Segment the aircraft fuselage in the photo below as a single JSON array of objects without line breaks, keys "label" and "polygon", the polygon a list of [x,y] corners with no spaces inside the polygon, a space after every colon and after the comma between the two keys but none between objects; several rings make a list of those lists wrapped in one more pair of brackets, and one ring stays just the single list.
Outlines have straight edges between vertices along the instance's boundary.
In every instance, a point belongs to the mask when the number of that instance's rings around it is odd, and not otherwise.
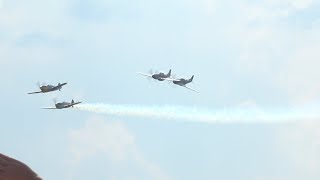
[{"label": "aircraft fuselage", "polygon": [[60,109],[72,107],[75,105],[82,103],[80,102],[74,102],[73,99],[71,103],[67,102],[56,103],[55,106],[57,109]]},{"label": "aircraft fuselage", "polygon": [[164,73],[160,73],[158,74],[154,74],[153,73],[152,78],[160,81],[164,81],[166,77],[167,78],[168,78],[167,75],[164,74]]},{"label": "aircraft fuselage", "polygon": [[56,103],[55,105],[57,109],[61,109],[65,108],[70,107],[70,103],[66,102],[62,102],[60,103]]},{"label": "aircraft fuselage", "polygon": [[67,84],[68,83],[64,83],[60,84],[60,83],[56,86],[51,85],[41,86],[40,88],[41,92],[45,93],[48,92],[59,90],[60,91],[62,87],[63,86]]},{"label": "aircraft fuselage", "polygon": [[183,86],[190,82],[189,80],[184,79],[180,79],[178,80],[174,80],[173,83],[178,85]]}]

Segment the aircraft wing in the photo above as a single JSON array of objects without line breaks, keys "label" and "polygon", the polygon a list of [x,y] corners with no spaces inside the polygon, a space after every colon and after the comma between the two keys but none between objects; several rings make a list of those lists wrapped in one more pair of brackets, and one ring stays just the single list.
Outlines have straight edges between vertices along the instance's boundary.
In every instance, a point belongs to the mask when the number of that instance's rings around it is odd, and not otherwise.
[{"label": "aircraft wing", "polygon": [[40,91],[37,92],[32,92],[27,94],[30,94],[43,93]]},{"label": "aircraft wing", "polygon": [[139,72],[137,72],[138,74],[149,77],[152,77],[152,75]]},{"label": "aircraft wing", "polygon": [[191,88],[186,86],[181,86],[184,87],[195,92],[199,93],[199,92]]}]

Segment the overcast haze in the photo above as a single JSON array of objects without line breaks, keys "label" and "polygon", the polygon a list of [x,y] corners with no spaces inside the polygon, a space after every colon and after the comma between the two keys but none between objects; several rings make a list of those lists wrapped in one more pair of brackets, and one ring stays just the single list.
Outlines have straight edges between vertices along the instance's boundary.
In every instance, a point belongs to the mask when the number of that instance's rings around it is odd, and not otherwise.
[{"label": "overcast haze", "polygon": [[[320,122],[301,119],[296,123],[278,124],[209,124],[192,122],[166,121],[160,119],[110,116],[69,109],[54,111],[40,109],[53,105],[53,98],[63,101],[79,100],[88,103],[155,105],[175,105],[211,109],[246,107],[262,109],[317,106],[320,99],[319,71],[320,63],[320,2],[316,0],[263,0],[259,1],[203,0],[150,1],[144,0],[131,1],[121,0],[46,0],[0,0],[0,62],[1,102],[0,151],[27,164],[43,178],[50,180],[150,179],[173,180],[185,179],[268,180],[316,180],[320,178]],[[150,69],[168,72],[170,68],[175,76],[188,78],[195,74],[193,88],[200,90],[199,94],[166,82],[150,81],[135,73],[139,71],[147,73]],[[26,95],[37,90],[37,81],[53,84],[68,82],[61,91],[44,94]]]}]

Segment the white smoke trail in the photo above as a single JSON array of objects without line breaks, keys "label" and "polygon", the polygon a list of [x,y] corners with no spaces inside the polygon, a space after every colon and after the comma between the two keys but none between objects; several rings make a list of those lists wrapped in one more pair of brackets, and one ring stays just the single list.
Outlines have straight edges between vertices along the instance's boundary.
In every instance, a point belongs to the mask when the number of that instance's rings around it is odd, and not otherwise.
[{"label": "white smoke trail", "polygon": [[109,114],[107,115],[127,116],[131,116],[145,118],[153,118],[173,120],[192,121],[196,122],[211,123],[256,123],[269,123],[286,122],[300,120],[313,120],[319,118],[320,114],[315,111],[313,112],[301,111],[293,110],[275,110],[267,112],[260,110],[256,108],[237,108],[233,109],[213,110],[194,108],[190,107],[176,106],[151,106],[129,105],[98,104],[85,104],[81,105],[75,106],[77,109],[91,112]]}]

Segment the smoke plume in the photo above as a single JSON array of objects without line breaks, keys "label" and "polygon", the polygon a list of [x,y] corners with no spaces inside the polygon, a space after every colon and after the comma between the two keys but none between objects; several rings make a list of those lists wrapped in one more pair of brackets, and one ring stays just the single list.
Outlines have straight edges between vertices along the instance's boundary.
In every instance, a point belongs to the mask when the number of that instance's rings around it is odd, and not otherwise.
[{"label": "smoke plume", "polygon": [[172,120],[189,121],[207,123],[278,123],[289,122],[303,119],[306,120],[313,120],[319,118],[320,114],[315,111],[311,111],[291,109],[292,110],[286,109],[287,110],[282,109],[263,111],[257,108],[245,108],[223,109],[216,109],[212,110],[204,108],[191,107],[177,106],[145,106],[130,104],[119,105],[107,104],[83,104],[74,107],[77,109],[97,113],[103,113],[109,115],[122,116],[126,116],[144,118],[152,118],[168,120]]}]

